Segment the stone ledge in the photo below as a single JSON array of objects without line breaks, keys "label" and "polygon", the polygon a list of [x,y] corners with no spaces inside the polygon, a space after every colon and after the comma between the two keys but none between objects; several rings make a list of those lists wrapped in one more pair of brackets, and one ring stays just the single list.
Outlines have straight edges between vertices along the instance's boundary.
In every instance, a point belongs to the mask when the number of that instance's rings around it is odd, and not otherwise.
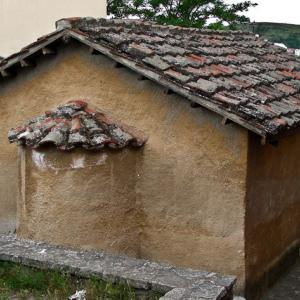
[{"label": "stone ledge", "polygon": [[50,269],[64,271],[87,278],[92,276],[97,277],[106,281],[116,283],[127,283],[133,288],[138,289],[151,290],[167,294],[160,299],[165,300],[182,300],[187,299],[194,300],[228,300],[232,299],[232,289],[236,279],[232,276],[224,276],[215,273],[184,268],[175,267],[164,263],[160,263],[118,255],[114,255],[99,251],[90,251],[76,250],[64,247],[51,245],[41,242],[20,239],[13,235],[0,235],[0,260],[16,262],[29,266],[45,269]]}]

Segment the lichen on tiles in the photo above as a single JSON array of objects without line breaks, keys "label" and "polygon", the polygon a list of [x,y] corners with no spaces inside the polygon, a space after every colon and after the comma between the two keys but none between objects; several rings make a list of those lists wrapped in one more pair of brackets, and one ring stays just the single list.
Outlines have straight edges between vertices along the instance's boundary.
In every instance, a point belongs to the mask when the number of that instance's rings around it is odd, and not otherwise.
[{"label": "lichen on tiles", "polygon": [[128,146],[137,147],[141,147],[146,143],[147,139],[146,135],[142,132],[133,127],[122,124],[114,120],[101,110],[93,109],[89,107],[87,102],[80,100],[72,100],[50,111],[46,111],[44,115],[35,117],[28,121],[22,126],[10,129],[8,133],[8,139],[10,143],[16,142],[20,145],[25,145],[32,148],[37,148],[41,146],[50,144],[54,145],[61,150],[71,150],[77,147],[81,147],[90,150],[100,150],[106,147],[116,149],[120,149]]}]

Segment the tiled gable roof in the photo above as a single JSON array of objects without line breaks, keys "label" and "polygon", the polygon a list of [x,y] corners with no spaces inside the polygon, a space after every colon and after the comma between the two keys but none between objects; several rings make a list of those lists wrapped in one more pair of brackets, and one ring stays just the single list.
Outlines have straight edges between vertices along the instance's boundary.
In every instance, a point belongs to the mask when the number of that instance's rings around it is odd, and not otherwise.
[{"label": "tiled gable roof", "polygon": [[106,147],[116,149],[120,149],[127,146],[140,147],[146,143],[147,139],[144,133],[132,127],[115,121],[102,111],[91,109],[86,102],[79,100],[74,100],[59,106],[54,110],[45,112],[45,115],[39,116],[32,119],[22,126],[9,130],[8,137],[10,143],[16,142],[19,144],[28,146],[33,148],[37,148],[46,144],[52,144],[61,150],[71,150],[77,147],[82,147],[88,150],[100,150]]},{"label": "tiled gable roof", "polygon": [[[300,125],[300,60],[295,56],[276,46],[252,34],[239,31],[221,31],[203,30],[159,25],[152,22],[137,20],[115,20],[84,18],[62,19],[57,22],[58,30],[63,30],[57,33],[72,37],[84,43],[124,65],[157,82],[195,102],[251,130],[264,137],[274,136]],[[9,60],[0,61],[0,72]]]}]

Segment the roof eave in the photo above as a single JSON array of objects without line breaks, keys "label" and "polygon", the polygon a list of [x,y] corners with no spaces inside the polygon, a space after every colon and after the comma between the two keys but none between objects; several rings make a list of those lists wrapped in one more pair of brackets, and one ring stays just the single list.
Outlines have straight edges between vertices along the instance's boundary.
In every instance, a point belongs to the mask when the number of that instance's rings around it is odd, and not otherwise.
[{"label": "roof eave", "polygon": [[238,124],[260,136],[263,140],[267,140],[268,138],[267,134],[263,128],[261,129],[247,122],[235,114],[234,114],[229,111],[225,111],[209,99],[202,96],[201,97],[194,94],[189,89],[183,88],[172,82],[167,80],[162,76],[151,70],[144,67],[139,66],[136,62],[125,57],[114,53],[115,51],[109,48],[94,42],[89,39],[84,35],[72,29],[65,28],[52,33],[51,34],[40,39],[31,46],[30,45],[20,51],[18,55],[3,59],[7,62],[2,66],[0,64],[0,74],[4,71],[12,67],[16,64],[27,58],[63,37],[71,37],[96,50],[106,56],[123,65],[145,77],[161,85],[186,98],[192,102],[196,103],[205,108],[216,113],[233,122]]},{"label": "roof eave", "polygon": [[190,90],[180,87],[174,83],[165,79],[165,78],[153,71],[140,66],[134,61],[130,60],[125,57],[116,54],[110,49],[97,43],[95,43],[89,40],[84,36],[76,32],[72,30],[68,30],[68,34],[75,39],[98,51],[104,55],[125,66],[145,77],[152,80],[161,85],[186,98],[191,101],[196,103],[224,117],[233,122],[238,124],[255,133],[263,138],[267,137],[265,131],[256,127],[240,118],[236,115],[224,110],[219,108],[217,104],[213,103],[209,98],[200,97],[193,94]]},{"label": "roof eave", "polygon": [[20,51],[19,52],[1,60],[0,64],[0,72],[1,72],[10,68],[16,64],[21,62],[23,60],[31,56],[35,53],[41,50],[47,46],[51,44],[62,37],[67,34],[66,30],[58,30],[40,39],[31,46],[30,45],[24,48]]}]

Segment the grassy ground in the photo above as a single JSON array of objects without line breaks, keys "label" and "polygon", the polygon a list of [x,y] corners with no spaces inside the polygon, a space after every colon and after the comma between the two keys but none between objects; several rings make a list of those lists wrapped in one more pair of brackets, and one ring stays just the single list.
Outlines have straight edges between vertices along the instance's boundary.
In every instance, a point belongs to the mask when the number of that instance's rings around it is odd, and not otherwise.
[{"label": "grassy ground", "polygon": [[22,300],[33,299],[31,300],[45,299],[54,300],[67,299],[78,290],[86,289],[86,300],[100,299],[103,300],[121,300],[148,299],[150,300],[159,299],[159,294],[153,292],[149,294],[139,295],[132,289],[128,286],[124,285],[118,285],[107,283],[98,279],[84,279],[53,271],[38,270],[34,268],[27,267],[8,262],[0,262],[0,300]]}]

